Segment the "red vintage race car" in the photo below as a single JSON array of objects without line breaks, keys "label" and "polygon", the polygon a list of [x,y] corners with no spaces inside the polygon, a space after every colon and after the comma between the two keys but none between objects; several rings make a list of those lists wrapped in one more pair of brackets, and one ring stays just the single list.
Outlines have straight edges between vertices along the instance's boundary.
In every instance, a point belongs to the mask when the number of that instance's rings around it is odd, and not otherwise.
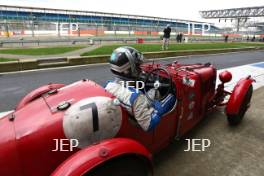
[{"label": "red vintage race car", "polygon": [[185,65],[175,62],[168,65],[152,64],[146,63],[141,66],[145,73],[145,92],[153,88],[160,91],[161,96],[164,97],[170,93],[175,95],[177,99],[174,106],[164,115],[156,128],[147,132],[141,129],[134,117],[116,101],[115,97],[108,92],[101,86],[90,80],[82,80],[69,85],[57,84],[45,85],[29,93],[17,105],[15,111],[8,114],[0,119],[0,175],[5,176],[31,175],[76,176],[82,175],[103,176],[123,176],[127,175],[136,176],[152,175],[152,155],[165,147],[174,139],[182,136],[191,129],[204,117],[206,113],[218,106],[226,106],[225,111],[228,121],[232,126],[240,123],[249,106],[252,93],[252,85],[253,79],[249,76],[240,80],[231,92],[224,90],[224,84],[232,79],[231,72],[225,71],[219,74],[221,82],[216,88],[216,69],[210,64],[199,64]]}]

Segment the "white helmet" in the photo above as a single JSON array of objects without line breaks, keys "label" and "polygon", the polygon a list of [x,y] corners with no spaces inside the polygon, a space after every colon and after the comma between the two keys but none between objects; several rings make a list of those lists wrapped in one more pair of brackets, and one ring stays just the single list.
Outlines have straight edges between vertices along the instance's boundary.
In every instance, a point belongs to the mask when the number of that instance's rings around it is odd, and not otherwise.
[{"label": "white helmet", "polygon": [[109,64],[110,62],[110,68],[113,73],[119,77],[124,78],[122,79],[133,78],[137,78],[139,75],[141,71],[140,66],[141,63],[143,63],[143,56],[140,52],[133,48],[132,47],[124,46],[125,47],[120,47],[114,50],[110,58]]}]

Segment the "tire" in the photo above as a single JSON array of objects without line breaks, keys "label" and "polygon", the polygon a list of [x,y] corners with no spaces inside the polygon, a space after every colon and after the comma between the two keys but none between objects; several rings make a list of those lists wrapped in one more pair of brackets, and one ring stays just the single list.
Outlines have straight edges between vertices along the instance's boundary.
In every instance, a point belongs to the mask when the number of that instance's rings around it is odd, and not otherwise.
[{"label": "tire", "polygon": [[253,88],[251,84],[250,86],[247,91],[247,92],[239,109],[239,110],[238,114],[232,115],[227,114],[227,119],[230,125],[234,126],[240,124],[243,119],[244,116],[250,104],[251,99],[253,91]]},{"label": "tire", "polygon": [[101,166],[97,167],[90,172],[84,175],[87,176],[146,176],[150,175],[149,173],[149,169],[146,163],[140,159],[133,157],[122,157],[120,158],[114,159],[106,162],[106,163]]}]

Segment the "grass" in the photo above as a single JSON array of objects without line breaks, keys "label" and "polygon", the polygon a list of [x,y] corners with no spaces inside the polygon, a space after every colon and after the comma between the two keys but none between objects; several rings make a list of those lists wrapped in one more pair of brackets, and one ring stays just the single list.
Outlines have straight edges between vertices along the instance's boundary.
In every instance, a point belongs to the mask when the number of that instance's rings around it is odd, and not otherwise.
[{"label": "grass", "polygon": [[[199,50],[218,49],[237,48],[251,47],[255,46],[264,47],[264,43],[216,43],[193,43],[189,44],[171,44],[169,48],[169,51],[173,51],[184,50],[188,51],[189,50]],[[106,45],[88,52],[83,53],[82,56],[101,55],[110,55],[116,47],[125,46],[123,45]],[[150,52],[161,51],[161,44],[129,44],[131,45],[127,45],[135,48],[141,52]]]},{"label": "grass", "polygon": [[0,58],[0,62],[4,62],[17,61],[17,59],[4,58]]},{"label": "grass", "polygon": [[34,56],[49,55],[63,54],[64,53],[73,51],[78,50],[84,48],[84,46],[76,46],[72,47],[72,46],[70,47],[59,47],[37,48],[22,48],[24,49],[19,48],[13,49],[2,49],[0,50],[0,54],[6,54],[23,55],[30,55]]}]

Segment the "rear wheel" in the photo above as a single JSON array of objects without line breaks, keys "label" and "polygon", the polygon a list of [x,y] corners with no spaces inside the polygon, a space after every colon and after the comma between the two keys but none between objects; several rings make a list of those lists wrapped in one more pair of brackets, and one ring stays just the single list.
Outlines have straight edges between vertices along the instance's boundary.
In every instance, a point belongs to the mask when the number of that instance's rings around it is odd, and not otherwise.
[{"label": "rear wheel", "polygon": [[93,170],[85,175],[86,176],[146,176],[150,175],[149,173],[149,169],[146,163],[140,159],[132,157],[121,157],[123,158],[119,158],[111,160],[101,166],[98,167]]},{"label": "rear wheel", "polygon": [[227,114],[227,119],[230,125],[237,125],[242,121],[245,114],[247,110],[250,105],[250,101],[252,96],[253,90],[253,88],[251,84],[249,88],[248,88],[247,92],[239,109],[239,112],[237,114],[233,115],[231,115]]}]

